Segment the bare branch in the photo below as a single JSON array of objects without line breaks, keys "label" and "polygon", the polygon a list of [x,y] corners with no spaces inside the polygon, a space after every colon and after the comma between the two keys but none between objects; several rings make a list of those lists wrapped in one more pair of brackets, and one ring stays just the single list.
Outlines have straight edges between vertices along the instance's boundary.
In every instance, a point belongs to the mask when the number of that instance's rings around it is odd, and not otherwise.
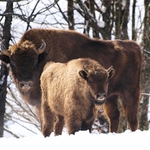
[{"label": "bare branch", "polygon": [[91,14],[86,6],[82,1],[83,0],[76,0],[76,3],[80,6],[81,10],[77,7],[74,6],[75,10],[77,10],[79,14],[85,18],[87,19],[85,20],[87,20],[91,23],[91,27],[100,33],[104,34],[104,32],[103,28],[102,28],[99,26],[97,21],[92,14]]},{"label": "bare branch", "polygon": [[69,23],[68,19],[64,13],[61,9],[59,5],[58,4],[57,2],[56,4],[63,17],[68,24],[69,24]]},{"label": "bare branch", "polygon": [[5,127],[4,126],[4,130],[12,135],[17,138],[19,138],[21,137],[17,135]]}]

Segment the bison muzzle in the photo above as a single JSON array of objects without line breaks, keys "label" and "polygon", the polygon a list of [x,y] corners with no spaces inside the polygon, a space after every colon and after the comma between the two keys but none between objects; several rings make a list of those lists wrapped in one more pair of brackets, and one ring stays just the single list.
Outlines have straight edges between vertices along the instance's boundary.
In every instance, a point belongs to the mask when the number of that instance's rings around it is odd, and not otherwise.
[{"label": "bison muzzle", "polygon": [[22,81],[18,83],[20,84],[19,85],[23,92],[28,92],[31,88],[33,84],[33,82],[31,81]]}]

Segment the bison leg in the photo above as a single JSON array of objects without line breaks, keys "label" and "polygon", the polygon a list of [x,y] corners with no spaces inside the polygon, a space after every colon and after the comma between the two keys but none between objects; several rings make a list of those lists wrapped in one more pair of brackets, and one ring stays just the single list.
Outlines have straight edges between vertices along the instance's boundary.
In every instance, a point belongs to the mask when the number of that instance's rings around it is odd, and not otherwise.
[{"label": "bison leg", "polygon": [[62,134],[62,130],[64,126],[64,117],[59,115],[56,119],[54,126],[54,129],[55,135],[61,135]]},{"label": "bison leg", "polygon": [[38,105],[34,107],[36,115],[38,118],[36,118],[40,121],[38,122],[41,122],[41,115],[40,117],[41,113],[41,109],[40,111],[41,107],[41,106]]},{"label": "bison leg", "polygon": [[45,103],[43,106],[42,104],[41,111],[41,120],[42,132],[44,136],[45,137],[50,136],[50,135],[53,130],[53,124],[54,118],[53,114],[50,109]]},{"label": "bison leg", "polygon": [[118,97],[119,96],[115,95],[110,97],[109,97],[104,104],[104,111],[107,117],[108,117],[109,125],[109,131],[112,132],[117,132],[119,123],[119,119],[120,113],[118,107],[117,101]]},{"label": "bison leg", "polygon": [[127,92],[123,98],[122,97],[122,102],[125,114],[128,121],[130,127],[132,131],[135,131],[138,127],[138,117],[139,101],[139,96],[140,95],[136,94],[136,92],[132,92],[132,94],[127,94]]}]

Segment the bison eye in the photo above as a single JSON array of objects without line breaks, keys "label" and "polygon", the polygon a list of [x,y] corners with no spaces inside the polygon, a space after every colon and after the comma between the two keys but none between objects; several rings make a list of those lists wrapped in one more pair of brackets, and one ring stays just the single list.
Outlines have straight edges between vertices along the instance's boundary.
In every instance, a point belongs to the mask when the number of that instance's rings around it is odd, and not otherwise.
[{"label": "bison eye", "polygon": [[37,68],[38,65],[38,61],[35,61],[34,64],[34,68]]},{"label": "bison eye", "polygon": [[93,80],[91,79],[90,78],[89,83],[93,83]]}]

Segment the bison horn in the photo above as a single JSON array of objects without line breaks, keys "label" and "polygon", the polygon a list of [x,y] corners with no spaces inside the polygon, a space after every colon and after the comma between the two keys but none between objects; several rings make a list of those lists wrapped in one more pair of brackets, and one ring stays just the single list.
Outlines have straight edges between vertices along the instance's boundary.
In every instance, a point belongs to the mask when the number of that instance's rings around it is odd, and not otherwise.
[{"label": "bison horn", "polygon": [[42,38],[41,42],[42,40],[42,44],[38,50],[39,55],[40,54],[43,53],[46,47],[46,43]]},{"label": "bison horn", "polygon": [[108,73],[109,71],[110,73],[113,68],[113,66],[111,66],[107,69]]},{"label": "bison horn", "polygon": [[4,42],[5,44],[5,42],[4,38],[1,42],[1,53],[6,54],[4,55],[10,56],[10,51],[6,50],[8,49],[6,48]]},{"label": "bison horn", "polygon": [[115,68],[114,70],[112,65],[111,67],[108,68],[107,71],[109,75],[108,76],[109,79],[113,77],[115,73]]}]

